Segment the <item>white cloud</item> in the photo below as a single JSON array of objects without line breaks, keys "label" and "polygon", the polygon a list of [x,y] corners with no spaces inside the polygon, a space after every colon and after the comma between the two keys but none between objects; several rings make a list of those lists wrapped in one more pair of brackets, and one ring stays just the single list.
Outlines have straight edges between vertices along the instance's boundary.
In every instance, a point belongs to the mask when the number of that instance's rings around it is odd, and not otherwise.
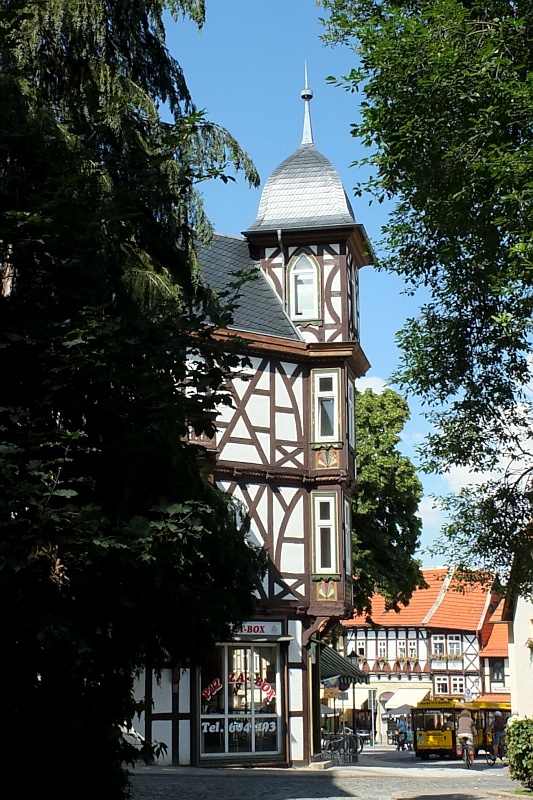
[{"label": "white cloud", "polygon": [[491,477],[491,473],[487,472],[485,473],[475,472],[465,466],[454,466],[446,473],[442,473],[442,478],[450,492],[457,493],[463,488],[469,485],[478,485],[484,483]]},{"label": "white cloud", "polygon": [[445,521],[445,516],[443,512],[436,504],[433,498],[425,495],[422,499],[419,505],[418,514],[421,518],[423,523],[424,532],[429,532],[430,530],[438,532]]},{"label": "white cloud", "polygon": [[356,388],[361,392],[365,391],[365,389],[370,389],[377,394],[381,394],[386,387],[387,389],[387,384],[385,380],[377,376],[373,377],[364,377],[356,380]]}]

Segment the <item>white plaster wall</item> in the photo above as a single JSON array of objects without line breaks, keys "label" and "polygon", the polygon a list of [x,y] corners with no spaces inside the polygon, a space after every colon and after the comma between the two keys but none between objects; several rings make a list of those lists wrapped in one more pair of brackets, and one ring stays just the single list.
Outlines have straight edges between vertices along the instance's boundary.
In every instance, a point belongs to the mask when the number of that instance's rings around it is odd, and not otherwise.
[{"label": "white plaster wall", "polygon": [[236,443],[228,443],[222,450],[220,454],[220,459],[237,462],[241,462],[251,464],[257,464],[262,463],[262,461],[257,450],[253,445],[249,445]]},{"label": "white plaster wall", "polygon": [[288,678],[289,682],[289,706],[291,711],[303,712],[303,687],[302,682],[304,678],[304,672],[300,669],[289,669],[289,674]]},{"label": "white plaster wall", "polygon": [[172,709],[172,671],[169,669],[164,669],[161,673],[160,681],[157,680],[155,675],[153,675],[152,683],[153,709],[154,713],[170,713]]},{"label": "white plaster wall", "polygon": [[[331,283],[331,291],[336,292],[341,292],[341,279],[340,270],[336,270],[336,274],[333,277]],[[330,270],[328,264],[328,273]]]},{"label": "white plaster wall", "polygon": [[[293,497],[296,490],[290,487],[282,487],[279,492],[273,493],[273,543],[275,551],[278,546],[278,540],[280,533],[292,538],[304,538],[303,509],[303,498],[301,497],[294,507],[288,521],[286,520],[287,508]],[[299,572],[305,572],[305,564],[302,564],[302,568],[297,570]],[[284,543],[282,550],[287,546]]]},{"label": "white plaster wall", "polygon": [[181,713],[190,713],[190,693],[191,675],[190,670],[186,669],[185,670],[181,670],[179,684],[178,683],[179,699],[179,708]]},{"label": "white plaster wall", "polygon": [[290,759],[293,761],[302,761],[304,757],[304,736],[303,717],[291,717],[289,720],[289,733]]},{"label": "white plaster wall", "polygon": [[263,395],[253,395],[250,399],[246,406],[246,411],[253,427],[269,427],[271,423],[270,420],[270,397]]},{"label": "white plaster wall", "polygon": [[[275,417],[275,431],[277,439],[289,441],[297,443],[297,434],[296,421],[292,412],[281,412],[277,411]],[[289,461],[284,467],[290,468],[293,466]]]},{"label": "white plaster wall", "polygon": [[300,574],[305,572],[305,550],[303,542],[301,543],[289,543],[284,543],[282,550],[280,568],[282,574]]},{"label": "white plaster wall", "polygon": [[[331,297],[330,300],[331,306],[338,316],[338,320],[342,320],[342,297]],[[333,322],[333,318],[331,318],[330,321]],[[333,282],[336,283],[336,281]]]},{"label": "white plaster wall", "polygon": [[301,659],[302,645],[302,626],[301,622],[294,620],[289,620],[288,625],[288,635],[292,637],[292,639],[289,643],[288,656],[289,661],[293,662],[297,662]]},{"label": "white plaster wall", "polygon": [[[144,686],[145,688],[145,671],[143,670],[139,677],[135,678],[134,682],[133,691],[134,697],[136,701],[140,701],[144,699],[145,693]],[[133,726],[144,738],[145,732],[145,716],[143,711],[140,717],[136,717],[133,721]]]},{"label": "white plaster wall", "polygon": [[167,752],[157,759],[157,763],[161,765],[169,765],[172,763],[171,742],[172,729],[171,728],[171,720],[166,721],[154,721],[152,724],[152,739],[153,743],[158,742],[164,742],[167,746]]},{"label": "white plaster wall", "polygon": [[509,644],[509,657],[511,700],[512,709],[517,711],[519,715],[533,717],[533,654],[525,645],[526,640],[533,636],[533,603],[523,598],[519,597],[516,603],[514,619],[512,629],[512,640]]},{"label": "white plaster wall", "polygon": [[187,765],[191,763],[190,756],[190,747],[191,727],[189,721],[185,720],[179,720],[179,751],[178,756],[180,765]]}]

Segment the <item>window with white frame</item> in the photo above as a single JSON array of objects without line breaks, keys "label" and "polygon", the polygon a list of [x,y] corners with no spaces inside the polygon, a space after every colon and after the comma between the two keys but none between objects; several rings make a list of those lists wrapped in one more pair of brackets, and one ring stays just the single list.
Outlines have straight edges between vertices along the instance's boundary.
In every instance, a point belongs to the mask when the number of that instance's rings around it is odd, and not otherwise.
[{"label": "window with white frame", "polygon": [[451,693],[458,695],[464,695],[465,691],[465,681],[464,676],[460,675],[452,675],[450,679],[451,683]]},{"label": "window with white frame", "polygon": [[377,656],[382,658],[387,656],[387,644],[386,640],[382,639],[378,639],[377,644]]},{"label": "window with white frame", "polygon": [[319,493],[314,493],[314,573],[338,573],[338,565],[336,541],[336,496]]},{"label": "window with white frame", "polygon": [[289,264],[288,271],[289,296],[290,317],[296,321],[307,319],[317,320],[319,316],[318,264],[309,255],[301,253]]},{"label": "window with white frame", "polygon": [[448,694],[448,677],[444,675],[440,676],[435,676],[435,694]]},{"label": "window with white frame", "polygon": [[413,660],[417,659],[418,656],[417,643],[416,639],[409,639],[408,642],[408,657]]},{"label": "window with white frame", "polygon": [[445,635],[433,635],[431,638],[432,648],[431,652],[432,652],[433,657],[438,658],[445,654]]},{"label": "window with white frame", "polygon": [[343,521],[344,529],[344,564],[345,574],[351,577],[353,573],[352,562],[352,548],[351,513],[351,503],[349,499],[345,497],[344,500],[344,517]]},{"label": "window with white frame", "polygon": [[405,639],[399,639],[396,644],[396,653],[398,658],[406,658],[407,654],[406,641]]},{"label": "window with white frame", "polygon": [[489,659],[490,671],[490,677],[491,681],[498,682],[504,682],[504,664],[503,660],[499,659]]},{"label": "window with white frame", "polygon": [[356,436],[355,419],[355,386],[353,381],[349,376],[347,379],[347,420],[348,440],[349,446],[353,449],[355,449]]},{"label": "window with white frame", "polygon": [[318,443],[336,442],[340,440],[339,431],[339,370],[331,371],[317,370],[313,372],[314,412],[313,439]]},{"label": "window with white frame", "polygon": [[456,635],[448,635],[448,654],[451,655],[458,656],[462,653],[461,640],[461,635],[454,634]]},{"label": "window with white frame", "polygon": [[356,655],[359,657],[365,657],[366,655],[366,640],[363,638],[358,638],[356,642]]}]

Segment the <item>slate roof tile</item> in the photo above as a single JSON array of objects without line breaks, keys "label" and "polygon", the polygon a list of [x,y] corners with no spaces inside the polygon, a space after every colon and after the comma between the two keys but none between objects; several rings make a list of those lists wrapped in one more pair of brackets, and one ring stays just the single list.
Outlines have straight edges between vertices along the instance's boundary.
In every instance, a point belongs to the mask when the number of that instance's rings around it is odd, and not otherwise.
[{"label": "slate roof tile", "polygon": [[278,230],[354,226],[355,222],[354,214],[337,171],[328,160],[315,147],[312,143],[304,143],[272,172],[264,187],[256,220],[245,233]]},{"label": "slate roof tile", "polygon": [[254,279],[245,283],[241,288],[234,315],[234,324],[228,327],[232,330],[302,341],[301,337],[284,310],[282,304],[260,269],[257,255],[244,238],[215,234],[210,248],[201,244],[197,245],[200,266],[204,280],[218,292],[226,290],[235,279],[235,273],[242,271],[252,271]]}]

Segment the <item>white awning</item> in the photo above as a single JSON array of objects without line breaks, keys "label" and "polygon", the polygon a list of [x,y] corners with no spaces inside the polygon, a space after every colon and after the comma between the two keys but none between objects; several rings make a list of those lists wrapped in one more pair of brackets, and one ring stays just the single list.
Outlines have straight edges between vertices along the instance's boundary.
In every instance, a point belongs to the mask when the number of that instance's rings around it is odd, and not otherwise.
[{"label": "white awning", "polygon": [[385,704],[385,709],[390,712],[407,713],[411,707],[416,706],[418,702],[426,698],[430,691],[430,688],[414,687],[410,688],[401,688],[395,691],[393,695]]},{"label": "white awning", "polygon": [[362,705],[369,700],[369,687],[359,687],[347,689],[348,699],[344,701],[345,707],[350,708],[361,709]]}]

